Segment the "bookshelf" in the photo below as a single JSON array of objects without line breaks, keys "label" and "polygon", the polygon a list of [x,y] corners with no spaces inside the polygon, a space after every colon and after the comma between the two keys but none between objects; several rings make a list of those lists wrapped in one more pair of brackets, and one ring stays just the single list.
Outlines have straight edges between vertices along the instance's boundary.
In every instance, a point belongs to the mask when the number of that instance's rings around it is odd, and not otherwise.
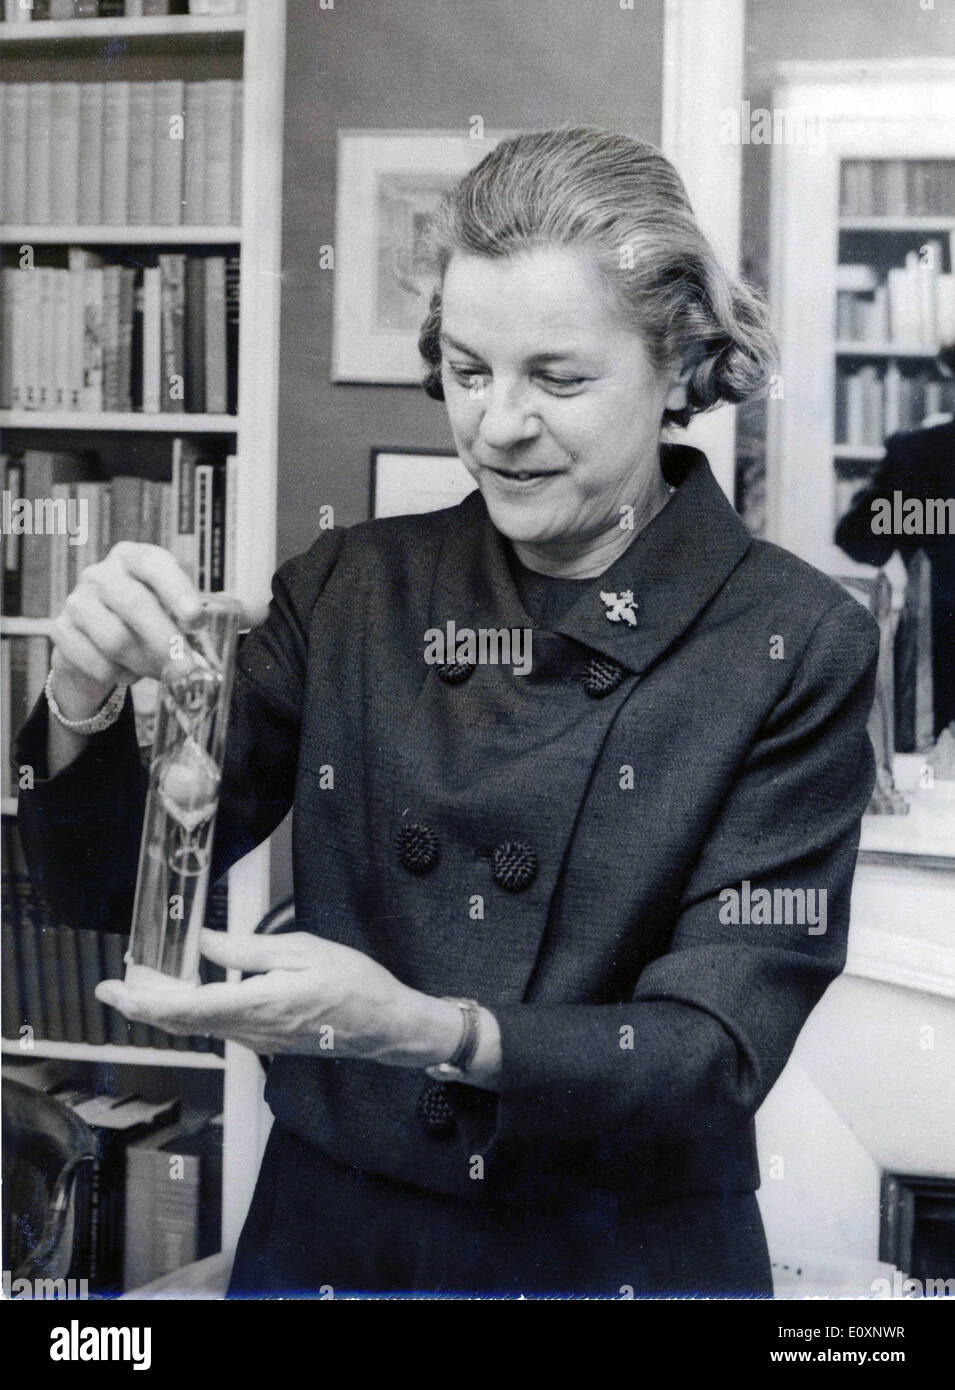
[{"label": "bookshelf", "polygon": [[[832,575],[874,576],[876,570],[853,561],[834,543],[835,528],[855,492],[878,467],[887,434],[920,426],[923,416],[955,408],[955,388],[940,377],[935,359],[945,325],[951,335],[955,225],[955,60],[940,59],[855,63],[799,62],[780,64],[772,100],[774,109],[810,111],[825,131],[816,145],[778,145],[772,149],[770,301],[775,311],[781,347],[783,396],[768,403],[767,480],[767,536]],[[919,787],[919,767],[924,758],[896,754],[896,782],[910,801],[909,815],[864,817],[859,864],[892,862],[912,873],[955,869],[955,798]],[[846,384],[858,374],[858,390]]]},{"label": "bookshelf", "polygon": [[[254,272],[243,275],[238,336],[238,405],[236,414],[0,410],[3,452],[26,448],[85,449],[91,436],[113,439],[116,448],[139,452],[150,439],[155,450],[167,436],[221,437],[237,460],[233,545],[242,558],[233,589],[241,599],[266,599],[275,562],[276,475],[281,244],[282,124],[285,48],[285,0],[248,0],[245,16],[181,16],[0,23],[0,54],[5,82],[228,78],[242,83],[241,216],[226,224],[201,225],[13,223],[0,226],[3,246],[111,248],[232,248]],[[232,1251],[241,1228],[270,1122],[262,1097],[262,1072],[256,1056],[228,1042],[223,1059],[212,1053],[38,1040],[28,1056],[104,1065],[110,1073],[127,1066],[222,1074],[215,1106],[224,1112],[222,1249]],[[229,933],[250,934],[270,906],[268,845],[249,854],[229,875]],[[4,642],[46,634],[49,618],[2,617],[0,629]],[[23,1056],[15,1040],[3,1040],[3,1057]],[[15,815],[15,798],[3,798],[2,815]]]}]

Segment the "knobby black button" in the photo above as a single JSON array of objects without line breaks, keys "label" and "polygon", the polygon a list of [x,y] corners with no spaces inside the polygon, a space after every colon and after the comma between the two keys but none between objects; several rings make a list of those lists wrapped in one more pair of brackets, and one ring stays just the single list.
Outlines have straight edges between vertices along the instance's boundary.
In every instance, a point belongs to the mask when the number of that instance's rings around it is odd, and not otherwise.
[{"label": "knobby black button", "polygon": [[443,1083],[435,1082],[425,1088],[419,1096],[416,1107],[416,1115],[423,1129],[429,1136],[437,1138],[447,1137],[454,1133],[457,1123],[452,1107],[448,1098],[447,1087]]},{"label": "knobby black button", "polygon": [[433,868],[438,858],[438,841],[434,831],[428,824],[423,822],[406,825],[400,831],[397,838],[397,849],[400,862],[407,871],[414,874],[424,874]]},{"label": "knobby black button", "polygon": [[582,672],[581,679],[586,693],[593,698],[602,698],[616,690],[624,678],[624,670],[615,662],[605,657],[595,657],[589,661]]},{"label": "knobby black button", "polygon": [[516,893],[527,889],[535,878],[537,870],[537,856],[531,845],[522,841],[507,841],[496,847],[491,858],[491,868],[493,877],[498,884],[507,891]]},{"label": "knobby black button", "polygon": [[468,679],[475,669],[475,664],[466,662],[445,663],[437,668],[437,673],[440,679],[449,685],[459,685]]}]

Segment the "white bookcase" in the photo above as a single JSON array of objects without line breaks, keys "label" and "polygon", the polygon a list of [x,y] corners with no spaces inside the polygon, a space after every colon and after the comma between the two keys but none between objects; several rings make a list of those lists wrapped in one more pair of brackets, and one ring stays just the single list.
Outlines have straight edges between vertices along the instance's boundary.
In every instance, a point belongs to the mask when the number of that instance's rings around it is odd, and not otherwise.
[{"label": "white bookcase", "polygon": [[[239,461],[235,537],[240,597],[266,599],[275,562],[283,91],[285,56],[285,0],[247,0],[245,16],[209,17],[193,16],[0,23],[0,53],[8,80],[28,81],[33,62],[46,80],[99,80],[105,48],[140,57],[158,79],[176,77],[182,62],[201,65],[207,55],[243,82],[242,206],[240,226],[2,226],[0,238],[6,245],[228,245],[238,247],[242,271],[239,334],[239,406],[237,416],[186,414],[77,414],[0,410],[5,449],[29,443],[31,431],[58,431],[64,448],[82,446],[84,432],[226,434]],[[245,1049],[228,1042],[224,1059],[208,1054],[37,1040],[30,1055],[105,1063],[222,1070],[224,1120],[223,1191],[223,1250],[232,1251],[241,1228],[267,1132],[269,1117],[263,1101],[260,1061]],[[229,932],[250,934],[270,905],[268,845],[263,845],[234,868],[229,875]],[[2,618],[4,637],[42,634],[48,626],[44,619]],[[15,1041],[4,1040],[4,1052],[23,1056]],[[5,801],[3,814],[15,814],[15,802]]]}]

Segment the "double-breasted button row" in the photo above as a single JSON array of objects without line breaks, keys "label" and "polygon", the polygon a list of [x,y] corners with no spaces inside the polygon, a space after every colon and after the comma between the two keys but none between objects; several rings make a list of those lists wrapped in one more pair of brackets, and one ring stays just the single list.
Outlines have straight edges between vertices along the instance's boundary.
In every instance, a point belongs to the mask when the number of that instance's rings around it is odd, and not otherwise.
[{"label": "double-breasted button row", "polygon": [[[577,674],[587,695],[596,699],[602,698],[616,690],[624,678],[624,670],[617,662],[605,657],[594,657]],[[474,672],[475,664],[466,662],[455,662],[437,666],[437,674],[442,681],[453,686],[464,683]]]},{"label": "double-breasted button row", "polygon": [[[495,847],[490,856],[491,873],[496,882],[509,893],[521,892],[530,886],[536,876],[538,864],[536,853],[530,844],[521,840],[507,840]],[[435,830],[425,822],[414,822],[402,827],[397,836],[397,850],[399,861],[408,872],[418,875],[426,874],[438,864],[439,844]]]}]

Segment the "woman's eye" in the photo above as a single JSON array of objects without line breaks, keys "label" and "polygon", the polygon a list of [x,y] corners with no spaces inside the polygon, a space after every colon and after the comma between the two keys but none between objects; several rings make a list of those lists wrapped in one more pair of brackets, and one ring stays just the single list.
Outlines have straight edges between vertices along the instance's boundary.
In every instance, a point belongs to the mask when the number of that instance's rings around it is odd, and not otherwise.
[{"label": "woman's eye", "polygon": [[455,380],[466,386],[470,386],[477,382],[482,381],[487,374],[487,370],[476,366],[467,366],[453,363],[448,365]]},{"label": "woman's eye", "polygon": [[586,379],[581,377],[574,377],[556,376],[548,374],[540,374],[539,379],[548,391],[558,394],[571,394],[585,384]]}]

